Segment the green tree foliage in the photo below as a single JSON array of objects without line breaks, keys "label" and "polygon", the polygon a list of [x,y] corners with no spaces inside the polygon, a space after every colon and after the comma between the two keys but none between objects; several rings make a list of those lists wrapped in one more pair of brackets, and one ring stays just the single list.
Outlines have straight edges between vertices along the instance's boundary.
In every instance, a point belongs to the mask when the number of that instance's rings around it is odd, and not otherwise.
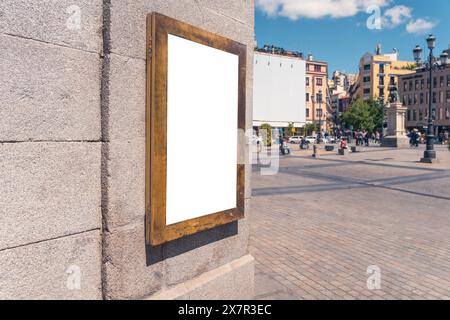
[{"label": "green tree foliage", "polygon": [[348,127],[352,125],[354,130],[365,130],[369,132],[374,132],[374,131],[382,128],[384,115],[384,110],[377,101],[373,100],[366,101],[360,100],[356,100],[351,106],[349,110],[341,115],[341,121]]},{"label": "green tree foliage", "polygon": [[304,130],[305,136],[313,133],[318,131],[318,124],[316,123],[308,123],[304,126]]},{"label": "green tree foliage", "polygon": [[292,136],[295,132],[294,123],[292,122],[290,122],[287,129],[287,134],[289,137]]},{"label": "green tree foliage", "polygon": [[272,129],[271,125],[267,124],[262,124],[260,127],[260,132],[262,135],[262,137],[264,145],[269,146],[273,145],[272,144]]}]

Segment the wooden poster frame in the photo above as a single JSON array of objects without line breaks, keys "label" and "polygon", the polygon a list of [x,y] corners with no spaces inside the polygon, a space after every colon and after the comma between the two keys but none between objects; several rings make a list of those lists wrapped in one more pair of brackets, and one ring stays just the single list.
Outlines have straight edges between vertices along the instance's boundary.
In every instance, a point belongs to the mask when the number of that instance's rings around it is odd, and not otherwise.
[{"label": "wooden poster frame", "polygon": [[[237,55],[239,59],[238,102],[238,129],[245,131],[246,97],[246,46],[242,44],[157,13],[152,13],[147,16],[147,59],[146,74],[147,78],[146,99],[146,241],[148,245],[156,246],[176,239],[238,220],[244,218],[245,165],[237,162],[236,172],[237,176],[236,208],[212,214],[166,226],[166,193],[167,171],[167,106],[168,66],[168,34],[173,35],[207,46]],[[238,149],[235,154],[238,160]]]}]

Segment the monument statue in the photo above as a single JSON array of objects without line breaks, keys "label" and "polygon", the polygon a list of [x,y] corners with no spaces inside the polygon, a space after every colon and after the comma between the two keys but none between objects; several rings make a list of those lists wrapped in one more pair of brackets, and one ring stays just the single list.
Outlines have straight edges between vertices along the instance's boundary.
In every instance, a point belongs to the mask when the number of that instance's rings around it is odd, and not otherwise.
[{"label": "monument statue", "polygon": [[390,91],[388,108],[387,111],[387,134],[383,139],[382,146],[385,147],[406,148],[409,147],[409,141],[406,135],[406,128],[405,124],[406,118],[406,112],[407,108],[401,102],[397,86],[395,84]]},{"label": "monument statue", "polygon": [[395,85],[390,91],[390,95],[389,102],[392,103],[400,102],[400,97],[397,86]]}]

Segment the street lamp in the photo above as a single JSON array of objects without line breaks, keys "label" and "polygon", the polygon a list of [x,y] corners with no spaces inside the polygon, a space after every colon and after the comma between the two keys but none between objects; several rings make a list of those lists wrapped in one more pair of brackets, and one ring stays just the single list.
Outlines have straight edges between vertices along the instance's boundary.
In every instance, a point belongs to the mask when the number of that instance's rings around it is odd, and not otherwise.
[{"label": "street lamp", "polygon": [[[319,90],[317,99],[319,104],[319,135],[321,139],[322,137],[322,96],[323,98],[322,90]],[[320,143],[320,140],[319,141]]]},{"label": "street lamp", "polygon": [[427,136],[426,147],[426,151],[424,152],[424,156],[421,160],[421,162],[426,163],[432,163],[436,158],[436,152],[434,149],[435,136],[434,135],[434,128],[433,121],[434,123],[432,98],[433,96],[433,71],[437,71],[444,68],[448,58],[448,53],[443,53],[440,57],[441,63],[439,64],[433,54],[433,50],[435,49],[436,45],[436,37],[430,35],[426,40],[430,53],[427,62],[422,65],[421,61],[422,49],[418,44],[413,50],[414,58],[418,65],[421,65],[421,68],[426,71],[429,71],[429,104]]}]

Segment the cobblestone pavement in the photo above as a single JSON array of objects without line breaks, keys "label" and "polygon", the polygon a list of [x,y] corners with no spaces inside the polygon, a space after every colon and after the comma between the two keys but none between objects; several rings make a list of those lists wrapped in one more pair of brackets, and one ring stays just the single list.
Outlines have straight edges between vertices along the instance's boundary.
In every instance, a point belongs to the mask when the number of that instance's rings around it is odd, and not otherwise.
[{"label": "cobblestone pavement", "polygon": [[[337,156],[335,152],[321,155],[319,159],[314,159],[306,152],[296,151],[290,156],[281,159],[279,172],[272,176],[262,176],[258,165],[253,166],[253,185],[250,215],[251,223],[250,250],[256,260],[256,299],[450,299],[450,152],[443,147],[437,147],[441,163],[434,165],[424,165],[415,161],[421,158],[423,150],[391,150],[373,147],[347,156]],[[369,290],[367,284],[368,278],[373,279],[372,273],[367,274],[368,266],[376,266],[380,269],[381,289]]]}]

